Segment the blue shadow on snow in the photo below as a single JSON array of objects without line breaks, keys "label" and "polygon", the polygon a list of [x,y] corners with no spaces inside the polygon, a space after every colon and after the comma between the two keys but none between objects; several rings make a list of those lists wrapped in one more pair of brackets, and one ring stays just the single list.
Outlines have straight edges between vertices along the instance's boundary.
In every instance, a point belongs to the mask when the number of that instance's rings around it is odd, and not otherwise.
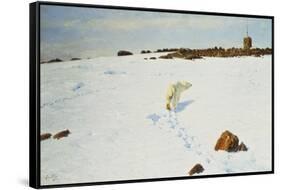
[{"label": "blue shadow on snow", "polygon": [[158,122],[161,117],[158,115],[154,113],[155,114],[151,114],[147,116],[147,119],[151,119],[152,120],[154,125]]},{"label": "blue shadow on snow", "polygon": [[188,101],[184,101],[179,103],[178,104],[175,110],[176,113],[183,111],[186,107],[194,102],[194,100],[186,100]]}]

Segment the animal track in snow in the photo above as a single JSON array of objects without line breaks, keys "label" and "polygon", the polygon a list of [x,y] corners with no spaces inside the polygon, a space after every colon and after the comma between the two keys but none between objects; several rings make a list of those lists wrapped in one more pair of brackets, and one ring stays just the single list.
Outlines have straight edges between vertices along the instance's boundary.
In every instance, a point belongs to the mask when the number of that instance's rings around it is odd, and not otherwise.
[{"label": "animal track in snow", "polygon": [[[154,113],[147,116],[147,119],[149,119],[153,122],[152,125],[155,126],[156,126],[161,129],[165,129],[168,133],[169,132],[173,133],[176,137],[180,138],[183,142],[184,147],[188,149],[188,150],[195,149],[198,147],[200,147],[200,143],[196,143],[195,138],[194,136],[190,136],[186,128],[183,127],[179,122],[177,117],[177,113],[173,111],[167,111],[165,110],[158,114]],[[201,154],[201,152],[200,151],[196,151],[197,154]]]},{"label": "animal track in snow", "polygon": [[197,137],[190,134],[190,133],[186,127],[181,125],[179,121],[178,122],[177,113],[179,112],[170,111],[164,110],[166,111],[162,111],[159,113],[154,113],[147,116],[146,118],[152,121],[152,126],[155,126],[159,128],[159,129],[163,129],[170,133],[174,134],[175,137],[179,138],[183,141],[183,145],[188,151],[192,151],[200,158],[201,162],[206,168],[211,164],[216,163],[220,169],[221,168],[222,168],[224,172],[229,173],[234,172],[230,165],[231,162],[233,157],[232,155],[227,155],[225,159],[221,160],[216,159],[211,151],[204,151],[204,147],[198,141]]}]

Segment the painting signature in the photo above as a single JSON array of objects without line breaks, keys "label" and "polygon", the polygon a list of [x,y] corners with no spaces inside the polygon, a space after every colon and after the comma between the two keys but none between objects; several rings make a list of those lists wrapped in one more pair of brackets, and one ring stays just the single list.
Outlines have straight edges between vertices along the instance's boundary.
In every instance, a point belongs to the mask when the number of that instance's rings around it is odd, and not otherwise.
[{"label": "painting signature", "polygon": [[53,182],[57,180],[58,178],[58,176],[54,174],[49,174],[51,175],[48,174],[44,177],[45,181],[52,181]]}]

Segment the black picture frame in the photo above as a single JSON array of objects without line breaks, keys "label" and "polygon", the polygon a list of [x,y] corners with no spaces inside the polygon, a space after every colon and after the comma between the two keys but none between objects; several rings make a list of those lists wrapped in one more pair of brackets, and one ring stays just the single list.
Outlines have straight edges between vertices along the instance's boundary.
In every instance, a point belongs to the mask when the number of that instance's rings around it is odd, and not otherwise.
[{"label": "black picture frame", "polygon": [[[93,185],[116,184],[125,183],[148,182],[156,181],[179,180],[203,178],[224,177],[267,174],[274,174],[274,16],[239,14],[228,13],[206,12],[197,11],[177,10],[161,9],[151,8],[129,7],[116,6],[83,4],[73,3],[68,3],[50,2],[40,1],[38,2],[30,3],[29,21],[30,49],[30,62],[29,69],[30,67],[29,84],[30,85],[29,92],[29,124],[30,122],[29,131],[29,185],[34,188],[49,188],[62,187],[85,186]],[[271,78],[272,82],[271,86],[272,102],[271,101],[272,115],[271,121],[272,123],[272,140],[271,144],[272,150],[272,169],[269,171],[253,172],[209,175],[195,176],[171,177],[163,178],[141,179],[114,181],[99,182],[77,183],[50,185],[41,185],[40,180],[40,113],[40,5],[68,6],[73,7],[102,8],[109,9],[144,11],[154,12],[177,13],[200,15],[212,15],[229,17],[262,18],[271,20],[272,26],[272,63],[272,69]]]}]

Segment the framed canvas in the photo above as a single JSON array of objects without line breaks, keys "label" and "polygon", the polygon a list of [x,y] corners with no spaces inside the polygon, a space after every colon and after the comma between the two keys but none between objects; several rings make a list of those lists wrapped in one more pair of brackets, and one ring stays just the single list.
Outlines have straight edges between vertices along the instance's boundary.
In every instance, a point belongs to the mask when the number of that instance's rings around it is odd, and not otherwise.
[{"label": "framed canvas", "polygon": [[274,173],[274,17],[270,16],[236,14],[112,6],[47,2],[35,2],[30,4],[30,186],[36,188],[155,181]]}]

